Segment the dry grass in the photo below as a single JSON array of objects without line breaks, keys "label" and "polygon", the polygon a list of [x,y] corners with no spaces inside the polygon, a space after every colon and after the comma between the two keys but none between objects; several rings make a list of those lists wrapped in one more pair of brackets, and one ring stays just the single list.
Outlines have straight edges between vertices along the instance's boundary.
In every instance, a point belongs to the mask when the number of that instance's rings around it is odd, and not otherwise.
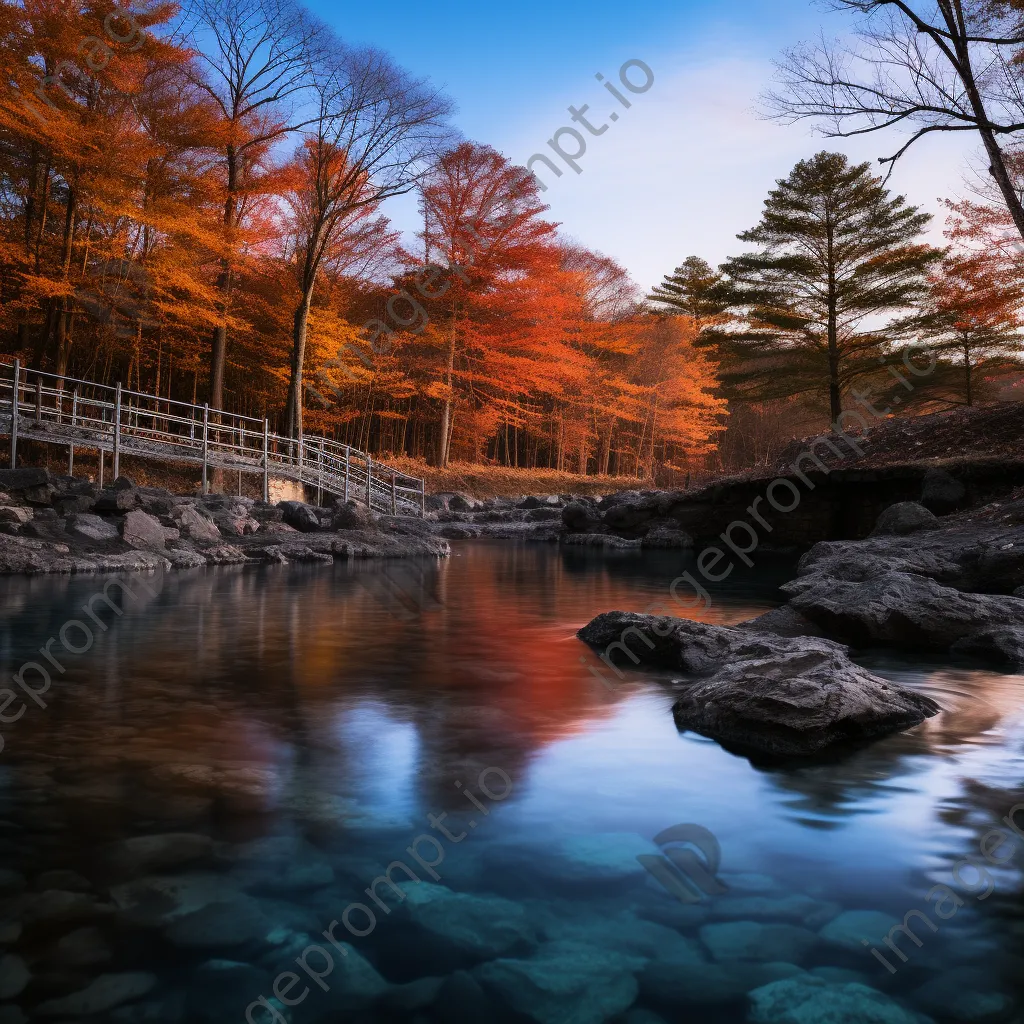
[{"label": "dry grass", "polygon": [[[402,472],[426,480],[427,493],[456,491],[481,499],[492,497],[517,497],[533,494],[570,494],[599,496],[629,489],[651,488],[651,483],[630,477],[596,476],[582,477],[576,474],[546,470],[526,470],[486,464],[455,463],[443,470],[420,461],[404,457],[394,458],[385,455],[380,460]],[[121,473],[140,485],[166,488],[176,494],[190,494],[199,491],[200,471],[194,467],[124,456],[121,461]],[[47,465],[55,474],[67,473],[66,451],[52,447],[27,443],[19,451],[19,465]],[[96,479],[98,464],[95,455],[81,453],[75,460],[75,475]],[[262,497],[262,476],[247,474],[243,476],[242,493],[253,498]],[[229,495],[237,492],[238,482],[236,473],[224,472],[221,485]],[[111,483],[111,459],[108,453],[106,460],[106,483]]]},{"label": "dry grass", "polygon": [[572,494],[596,496],[629,489],[650,487],[649,483],[641,482],[629,477],[595,476],[582,477],[576,474],[546,470],[526,470],[486,464],[454,463],[443,469],[431,466],[421,461],[404,458],[384,458],[386,462],[403,472],[425,480],[428,494],[454,491],[478,498],[497,497],[515,497],[533,494]]}]

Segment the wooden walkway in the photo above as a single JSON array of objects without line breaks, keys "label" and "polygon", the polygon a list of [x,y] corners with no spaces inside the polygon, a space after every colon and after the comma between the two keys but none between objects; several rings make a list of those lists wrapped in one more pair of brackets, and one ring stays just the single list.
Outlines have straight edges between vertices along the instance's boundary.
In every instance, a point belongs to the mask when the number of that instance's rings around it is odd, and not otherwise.
[{"label": "wooden walkway", "polygon": [[268,421],[252,418],[115,387],[24,369],[16,359],[13,364],[0,361],[0,435],[10,437],[10,465],[16,466],[18,441],[27,440],[67,447],[69,474],[73,473],[75,449],[100,452],[100,484],[103,476],[104,453],[112,454],[113,478],[118,477],[121,456],[202,466],[202,491],[207,492],[211,468],[262,476],[264,500],[269,500],[271,478],[301,483],[316,490],[318,505],[326,494],[362,503],[383,514],[423,516],[426,488],[422,480],[401,473],[355,449],[320,436],[307,435],[298,441],[271,433]]}]

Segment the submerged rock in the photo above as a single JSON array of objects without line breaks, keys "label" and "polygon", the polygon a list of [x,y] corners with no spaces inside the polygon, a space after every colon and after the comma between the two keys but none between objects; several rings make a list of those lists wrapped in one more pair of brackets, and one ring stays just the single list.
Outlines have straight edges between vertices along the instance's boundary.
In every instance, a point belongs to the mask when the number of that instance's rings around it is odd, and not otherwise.
[{"label": "submerged rock", "polygon": [[661,852],[654,843],[636,833],[597,833],[564,837],[542,847],[526,843],[497,844],[487,852],[488,865],[493,870],[518,874],[534,874],[563,886],[605,886],[644,880],[646,872],[637,857],[641,855],[657,855]]},{"label": "submerged rock", "polygon": [[982,969],[971,967],[958,967],[935,976],[914,992],[912,997],[915,1004],[938,1017],[967,1022],[1004,1021],[1013,1008],[1013,999],[1002,990],[997,976]]},{"label": "submerged rock", "polygon": [[752,921],[736,921],[706,925],[700,929],[701,942],[708,948],[715,960],[720,962],[741,961],[755,961],[762,962],[781,961],[797,964],[804,960],[819,939],[810,929],[788,924],[768,924]]},{"label": "submerged rock", "polygon": [[253,940],[267,933],[269,923],[256,901],[228,890],[223,898],[175,920],[164,931],[165,938],[172,944],[180,948],[212,949],[234,947]]},{"label": "submerged rock", "polygon": [[643,996],[660,1004],[687,1007],[691,1006],[704,1007],[718,1004],[737,1003],[747,993],[770,983],[802,973],[800,967],[782,962],[755,963],[738,961],[723,963],[691,964],[663,961],[649,964],[639,977],[640,989]]},{"label": "submerged rock", "polygon": [[485,989],[498,1000],[537,1024],[603,1024],[627,1010],[637,998],[638,985],[634,974],[644,966],[644,960],[607,952],[594,946],[568,942],[544,944],[530,959],[498,959],[482,965],[474,973]]},{"label": "submerged rock", "polygon": [[710,912],[715,919],[778,922],[800,925],[813,930],[819,928],[839,915],[842,909],[840,904],[820,901],[799,892],[776,897],[761,895],[737,896],[723,896],[713,901],[710,906]]},{"label": "submerged rock", "polygon": [[912,727],[938,712],[939,706],[929,697],[876,676],[850,661],[845,646],[813,637],[786,637],[669,618],[612,611],[596,618],[579,632],[579,637],[596,648],[625,645],[638,662],[659,667],[680,669],[698,680],[685,682],[673,710],[677,726],[710,737],[739,751],[780,756],[810,756],[837,744],[859,742]]},{"label": "submerged rock", "polygon": [[0,999],[7,1000],[15,998],[26,988],[32,976],[25,962],[20,956],[13,954],[8,954],[0,957]]},{"label": "submerged rock", "polygon": [[[449,975],[434,992],[435,1011],[432,1018],[442,1024],[476,1024],[480,1021],[491,1021],[497,1017],[497,1009],[473,975],[463,970],[458,970]],[[420,979],[430,981],[434,979]]]},{"label": "submerged rock", "polygon": [[708,957],[699,943],[682,935],[674,929],[636,916],[631,913],[581,915],[577,909],[560,914],[556,911],[553,915],[556,919],[546,923],[543,930],[548,941],[574,942],[585,945],[593,945],[609,951],[651,960],[668,961],[677,966],[685,964],[696,965],[708,963]]},{"label": "submerged rock", "polygon": [[108,962],[112,959],[112,953],[102,934],[96,927],[79,928],[63,936],[58,942],[49,957],[52,961],[64,965],[77,967],[92,966]]},{"label": "submerged rock", "polygon": [[62,1017],[97,1014],[142,997],[152,990],[157,984],[156,976],[147,972],[131,972],[115,974],[105,974],[98,977],[84,989],[64,997],[45,1002],[36,1007],[34,1012],[39,1015]]},{"label": "submerged rock", "polygon": [[272,991],[273,975],[246,962],[212,959],[200,965],[194,973],[187,994],[188,1021],[198,1024],[221,1024],[226,1021],[243,1019],[243,1010],[263,995]]},{"label": "submerged rock", "polygon": [[310,844],[296,837],[279,836],[254,840],[241,845],[234,852],[237,863],[231,874],[232,880],[240,888],[254,892],[283,893],[324,888],[334,882],[334,871],[328,859]]},{"label": "submerged rock", "polygon": [[864,939],[873,945],[883,940],[891,928],[899,926],[900,922],[893,916],[877,910],[847,910],[837,916],[820,930],[820,936],[826,943],[858,953],[864,953]]},{"label": "submerged rock", "polygon": [[108,848],[107,856],[112,867],[120,875],[136,876],[163,870],[191,865],[210,858],[213,851],[213,841],[207,836],[191,833],[166,833],[133,837],[116,843]]},{"label": "submerged rock", "polygon": [[808,1024],[814,1022],[833,1024],[921,1024],[918,1016],[875,989],[857,983],[834,985],[810,974],[801,974],[792,978],[775,982],[750,993],[751,1008],[747,1018],[748,1024]]},{"label": "submerged rock", "polygon": [[410,883],[401,886],[405,892],[404,913],[413,924],[427,933],[436,945],[435,954],[455,961],[476,962],[493,959],[508,953],[528,950],[537,944],[536,932],[522,904],[501,897],[475,893],[454,892],[445,886],[426,882]]}]

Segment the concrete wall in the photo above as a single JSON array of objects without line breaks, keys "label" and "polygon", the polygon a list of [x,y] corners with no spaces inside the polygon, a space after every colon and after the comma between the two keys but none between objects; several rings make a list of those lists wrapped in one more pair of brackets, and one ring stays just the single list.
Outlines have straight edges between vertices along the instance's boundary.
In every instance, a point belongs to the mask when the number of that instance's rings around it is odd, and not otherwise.
[{"label": "concrete wall", "polygon": [[275,504],[282,501],[295,501],[306,502],[305,487],[297,481],[284,478],[275,477],[271,475],[269,481],[269,491],[270,503]]}]

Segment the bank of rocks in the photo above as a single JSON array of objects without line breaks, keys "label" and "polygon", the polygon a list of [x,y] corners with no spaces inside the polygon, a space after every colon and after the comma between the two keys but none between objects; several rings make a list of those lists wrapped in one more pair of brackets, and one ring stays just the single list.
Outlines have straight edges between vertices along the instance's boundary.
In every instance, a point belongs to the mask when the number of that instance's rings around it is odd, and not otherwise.
[{"label": "bank of rocks", "polygon": [[336,559],[447,556],[450,547],[420,520],[374,515],[353,503],[336,502],[332,507],[315,507],[299,502],[267,503],[246,498],[221,495],[178,496],[162,489],[138,487],[123,476],[102,490],[90,481],[51,474],[45,469],[0,470],[0,573],[99,573],[255,563],[330,563]]},{"label": "bank of rocks", "polygon": [[673,518],[656,513],[661,492],[639,492],[629,491],[598,498],[574,495],[532,495],[521,499],[495,498],[480,500],[454,493],[433,495],[427,499],[427,519],[435,524],[438,535],[451,539],[489,538],[526,540],[614,550],[639,549],[687,549],[693,547],[694,539]]},{"label": "bank of rocks", "polygon": [[[950,462],[941,465],[911,464],[873,468],[818,470],[810,457],[774,476],[753,476],[720,480],[705,487],[686,491],[628,490],[600,498],[562,496],[560,536],[613,536],[646,548],[684,548],[723,544],[722,534],[734,523],[737,543],[760,550],[804,551],[819,541],[864,539],[870,535],[886,510],[903,504],[902,520],[893,524],[893,532],[918,530],[947,516],[1003,499],[1017,487],[1024,487],[1024,463],[1004,460]],[[481,518],[473,512],[459,512],[457,517]],[[914,523],[907,520],[908,514],[923,517]]]},{"label": "bank of rocks", "polygon": [[968,655],[1010,670],[1024,668],[1024,497],[1013,497],[976,510],[930,521],[920,507],[897,506],[883,513],[872,536],[862,541],[821,542],[802,555],[795,579],[782,588],[790,597],[787,605],[749,623],[751,629],[791,636],[826,635],[859,647],[882,646],[950,655]]}]

